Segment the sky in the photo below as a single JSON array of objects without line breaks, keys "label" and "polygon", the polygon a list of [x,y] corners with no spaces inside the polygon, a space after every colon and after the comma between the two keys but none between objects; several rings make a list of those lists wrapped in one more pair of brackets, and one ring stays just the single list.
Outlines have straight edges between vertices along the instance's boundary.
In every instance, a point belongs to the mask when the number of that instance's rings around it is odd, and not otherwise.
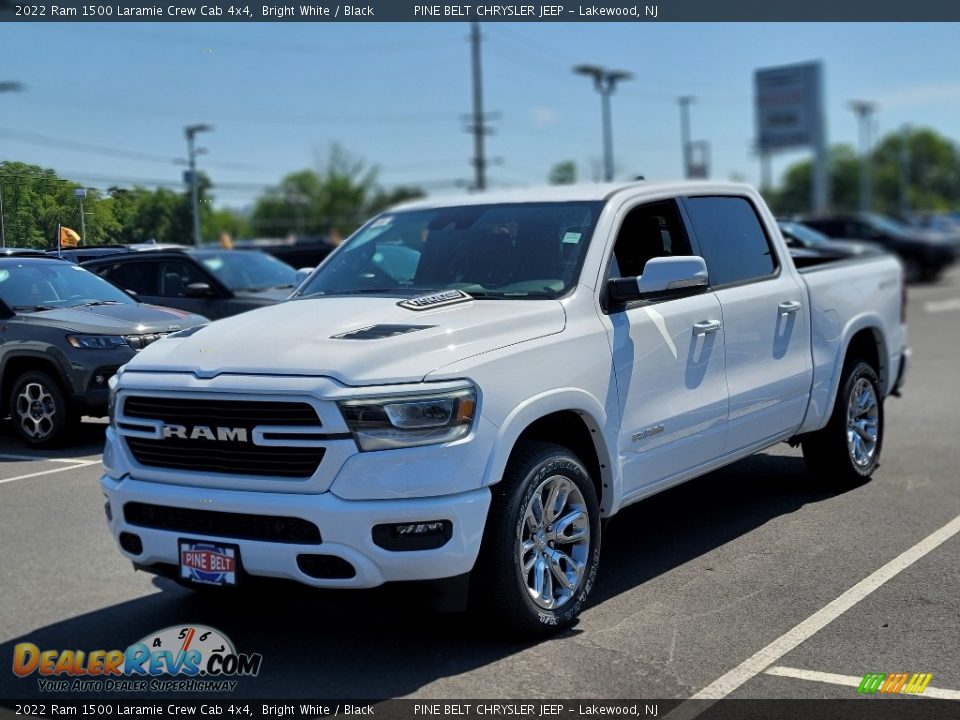
[{"label": "sky", "polygon": [[[199,167],[213,178],[218,206],[248,208],[260,191],[292,171],[322,166],[337,142],[355,158],[377,168],[382,186],[419,185],[433,193],[459,192],[472,177],[472,142],[464,118],[471,110],[469,26],[465,23],[250,23],[58,23],[0,25],[0,81],[22,82],[23,92],[0,94],[0,158],[41,165],[92,187],[132,185],[181,187],[183,169],[173,162],[186,156],[183,127],[208,122],[215,128],[200,137]],[[880,136],[908,124],[931,128],[960,141],[960,45],[957,24],[889,24],[487,23],[482,25],[483,83],[486,109],[496,114],[487,143],[492,188],[543,184],[555,162],[574,160],[581,180],[592,180],[602,156],[600,100],[589,80],[570,71],[575,64],[590,63],[634,72],[634,79],[621,85],[613,99],[613,132],[617,178],[675,179],[682,173],[678,95],[694,95],[691,138],[711,143],[711,177],[760,183],[760,161],[754,152],[753,73],[757,68],[817,60],[823,62],[829,142],[857,144],[857,124],[846,103],[855,98],[879,102],[876,129]],[[774,158],[774,176],[806,154],[794,151]]]}]

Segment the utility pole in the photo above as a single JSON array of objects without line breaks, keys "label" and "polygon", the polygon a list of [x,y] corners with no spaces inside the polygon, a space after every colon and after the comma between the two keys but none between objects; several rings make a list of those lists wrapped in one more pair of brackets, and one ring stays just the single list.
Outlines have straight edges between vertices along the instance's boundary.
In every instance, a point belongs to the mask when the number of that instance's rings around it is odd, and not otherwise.
[{"label": "utility pole", "polygon": [[200,229],[199,193],[196,163],[196,156],[205,151],[195,147],[195,135],[201,132],[208,132],[214,129],[211,125],[204,124],[198,124],[185,127],[188,150],[189,181],[191,189],[191,200],[193,223],[194,246],[201,245]]},{"label": "utility pole", "polygon": [[680,96],[677,101],[680,107],[681,119],[681,140],[682,144],[683,178],[690,179],[691,158],[690,131],[690,124],[689,107],[696,99],[692,96]]},{"label": "utility pole", "polygon": [[872,184],[870,155],[871,151],[871,131],[872,119],[877,107],[876,102],[856,100],[849,103],[849,107],[857,117],[859,126],[860,162],[860,212],[869,212],[872,208]]},{"label": "utility pole", "polygon": [[583,64],[573,67],[574,73],[592,77],[595,89],[601,94],[604,165],[604,181],[609,182],[613,181],[614,169],[612,134],[612,126],[610,106],[610,98],[614,91],[618,82],[631,79],[634,75],[628,71],[610,70],[600,66]]},{"label": "utility pole", "polygon": [[487,163],[485,155],[484,137],[488,130],[485,124],[483,105],[481,42],[480,26],[478,22],[471,22],[471,31],[470,36],[471,48],[472,85],[473,105],[471,129],[474,140],[474,153],[473,162],[475,173],[474,190],[483,192],[486,188],[486,171]]},{"label": "utility pole", "polygon": [[80,212],[80,219],[81,235],[80,246],[85,245],[85,224],[84,201],[86,194],[86,188],[75,188],[74,193],[75,197],[79,200]]},{"label": "utility pole", "polygon": [[909,145],[911,127],[908,124],[903,126],[901,131],[900,150],[900,184],[899,211],[902,216],[908,212],[909,208],[909,185],[910,163],[910,152]]}]

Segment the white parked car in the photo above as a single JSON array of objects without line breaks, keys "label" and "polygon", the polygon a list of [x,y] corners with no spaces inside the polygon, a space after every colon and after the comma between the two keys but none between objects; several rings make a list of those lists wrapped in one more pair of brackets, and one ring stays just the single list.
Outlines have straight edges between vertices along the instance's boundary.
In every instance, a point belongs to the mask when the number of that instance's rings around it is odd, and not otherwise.
[{"label": "white parked car", "polygon": [[337,248],[290,300],[171,337],[142,351],[115,380],[102,479],[111,531],[137,568],[170,575],[187,584],[243,585],[250,576],[285,578],[320,587],[367,588],[391,581],[470,579],[471,600],[522,632],[548,631],[574,622],[595,581],[600,557],[602,522],[636,501],[786,440],[800,443],[812,471],[839,484],[861,482],[876,469],[884,434],[883,400],[901,385],[908,356],[900,264],[883,254],[796,269],[770,212],[754,189],[739,184],[635,184],[562,187],[416,202],[378,215]]}]

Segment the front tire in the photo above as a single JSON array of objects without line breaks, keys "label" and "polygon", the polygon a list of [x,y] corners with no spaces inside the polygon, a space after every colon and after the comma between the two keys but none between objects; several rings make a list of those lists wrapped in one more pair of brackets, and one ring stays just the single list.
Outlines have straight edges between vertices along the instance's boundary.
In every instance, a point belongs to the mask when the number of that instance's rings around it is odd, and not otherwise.
[{"label": "front tire", "polygon": [[556,444],[529,442],[516,448],[501,482],[492,488],[493,496],[483,543],[471,584],[471,604],[522,634],[541,635],[556,631],[574,622],[593,586],[599,563],[601,538],[599,508],[595,488],[581,460],[567,449]]},{"label": "front tire", "polygon": [[10,413],[16,434],[29,446],[39,448],[54,446],[61,440],[70,418],[70,408],[57,382],[47,373],[36,371],[23,373],[14,383],[10,398]]},{"label": "front tire", "polygon": [[826,427],[805,437],[802,442],[804,459],[810,471],[824,479],[830,479],[834,484],[847,485],[858,483],[868,479],[878,466],[883,441],[884,421],[883,406],[879,389],[879,381],[873,368],[864,361],[855,361],[846,368],[831,418]]}]

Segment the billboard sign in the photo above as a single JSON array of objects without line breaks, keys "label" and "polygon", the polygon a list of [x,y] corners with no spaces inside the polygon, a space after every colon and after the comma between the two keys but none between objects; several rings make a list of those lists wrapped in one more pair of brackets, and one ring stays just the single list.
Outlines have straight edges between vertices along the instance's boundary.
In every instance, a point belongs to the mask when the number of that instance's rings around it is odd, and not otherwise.
[{"label": "billboard sign", "polygon": [[823,124],[822,81],[822,69],[819,62],[759,69],[754,74],[755,101],[758,147],[761,152],[801,147],[815,146],[819,143]]}]

